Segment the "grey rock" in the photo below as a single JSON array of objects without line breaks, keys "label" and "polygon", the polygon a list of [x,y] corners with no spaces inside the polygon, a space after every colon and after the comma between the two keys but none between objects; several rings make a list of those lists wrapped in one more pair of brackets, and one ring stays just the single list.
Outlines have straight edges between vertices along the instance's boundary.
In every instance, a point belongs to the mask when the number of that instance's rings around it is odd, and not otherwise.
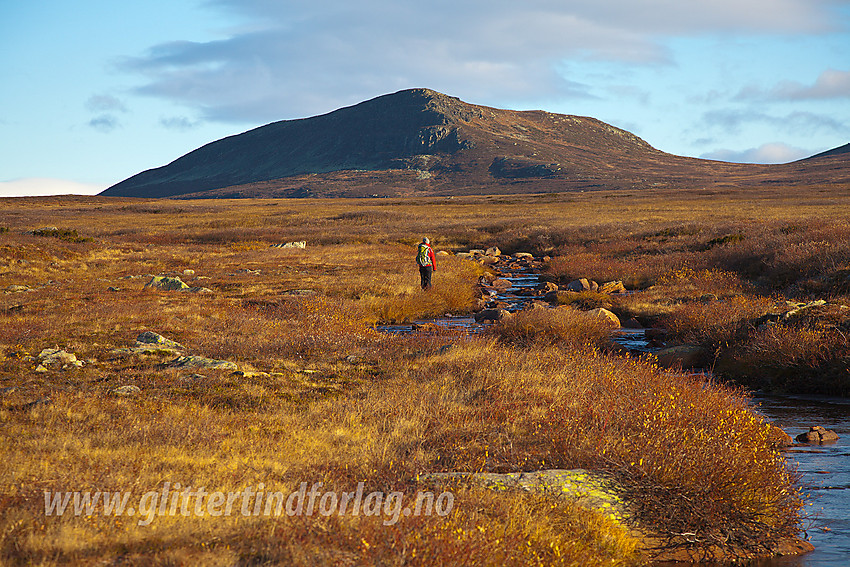
[{"label": "grey rock", "polygon": [[476,323],[492,322],[499,321],[510,316],[509,312],[503,309],[486,309],[472,315]]},{"label": "grey rock", "polygon": [[584,278],[580,278],[582,279],[574,280],[568,284],[564,289],[567,291],[579,292],[591,290],[590,282]]}]

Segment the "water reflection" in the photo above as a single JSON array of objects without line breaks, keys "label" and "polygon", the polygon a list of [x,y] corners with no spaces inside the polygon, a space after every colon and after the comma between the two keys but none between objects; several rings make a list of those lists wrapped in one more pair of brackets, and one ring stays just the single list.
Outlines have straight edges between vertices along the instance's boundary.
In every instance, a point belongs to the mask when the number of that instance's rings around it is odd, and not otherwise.
[{"label": "water reflection", "polygon": [[845,566],[850,565],[850,399],[803,396],[756,396],[753,400],[759,404],[759,410],[793,437],[808,430],[809,426],[820,425],[837,432],[841,439],[832,444],[794,447],[788,449],[789,459],[796,464],[811,497],[811,506],[807,506],[807,512],[811,517],[806,526],[806,532],[816,551],[797,558],[784,558],[756,563],[762,567],[800,567]]}]

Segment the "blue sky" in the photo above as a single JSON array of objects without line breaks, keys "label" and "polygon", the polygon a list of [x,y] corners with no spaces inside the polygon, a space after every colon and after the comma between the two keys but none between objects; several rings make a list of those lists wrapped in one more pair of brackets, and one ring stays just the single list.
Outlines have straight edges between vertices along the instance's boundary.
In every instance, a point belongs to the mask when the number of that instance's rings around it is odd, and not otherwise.
[{"label": "blue sky", "polygon": [[592,116],[634,132],[659,149],[675,154],[743,162],[774,163],[791,161],[850,142],[850,0],[432,0],[425,2],[398,0],[126,0],[11,0],[0,3],[0,194],[93,193],[148,168],[161,166],[208,142],[273,121],[316,115],[404,88],[428,87],[476,104]]}]

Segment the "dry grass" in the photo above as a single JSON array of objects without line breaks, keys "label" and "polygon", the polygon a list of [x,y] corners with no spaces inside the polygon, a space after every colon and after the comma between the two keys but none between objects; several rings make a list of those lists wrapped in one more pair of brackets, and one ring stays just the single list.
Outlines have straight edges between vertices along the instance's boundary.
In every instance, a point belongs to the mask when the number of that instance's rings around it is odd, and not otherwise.
[{"label": "dry grass", "polygon": [[[417,240],[428,233],[438,250],[489,246],[551,254],[558,276],[627,280],[656,288],[612,301],[614,310],[667,313],[683,337],[712,341],[757,316],[764,305],[749,295],[757,288],[807,293],[818,285],[839,296],[846,264],[846,235],[827,221],[847,214],[846,197],[812,191],[791,198],[783,194],[694,196],[599,194],[409,200],[189,202],[80,198],[6,200],[0,203],[0,279],[0,347],[1,402],[0,456],[14,465],[0,471],[0,561],[8,564],[181,563],[204,564],[432,564],[437,563],[612,565],[640,563],[635,536],[602,516],[567,502],[456,486],[456,511],[444,518],[408,518],[386,527],[381,517],[263,518],[159,517],[149,526],[106,515],[44,517],[42,490],[158,490],[165,480],[223,492],[258,485],[288,492],[304,480],[351,491],[361,480],[373,490],[416,492],[415,474],[425,471],[515,471],[554,467],[585,467],[618,479],[642,505],[632,510],[642,529],[662,536],[689,531],[755,548],[795,532],[800,501],[793,476],[767,438],[767,427],[739,390],[661,371],[647,362],[604,354],[608,331],[570,309],[525,312],[494,328],[497,337],[460,338],[440,333],[399,337],[377,334],[373,324],[465,312],[475,305],[479,265],[440,256],[433,291],[421,293],[413,256]],[[130,345],[141,330],[154,330],[185,345],[188,352],[237,362],[248,374],[170,367],[170,354],[118,355],[111,350]],[[78,370],[35,372],[38,352],[57,345],[88,361]],[[189,285],[212,289],[210,294],[143,290],[149,274],[183,275]],[[824,345],[832,365],[844,320],[834,320],[835,329],[799,322],[794,333],[816,328],[807,344]],[[747,356],[756,357],[784,338],[764,331],[749,335]],[[77,232],[74,240],[23,234],[46,225]],[[789,364],[811,364],[819,347],[788,355]],[[142,389],[138,397],[122,398],[110,392],[130,383]],[[308,240],[305,250],[270,248],[271,243]],[[762,281],[803,268],[805,279]],[[761,258],[758,271],[744,269],[753,258]]]}]

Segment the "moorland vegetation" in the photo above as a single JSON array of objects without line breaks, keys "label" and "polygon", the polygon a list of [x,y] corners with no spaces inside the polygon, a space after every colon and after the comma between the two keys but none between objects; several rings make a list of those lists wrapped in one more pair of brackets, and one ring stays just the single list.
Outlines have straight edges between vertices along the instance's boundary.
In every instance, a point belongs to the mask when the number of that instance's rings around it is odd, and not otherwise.
[{"label": "moorland vegetation", "polygon": [[[805,496],[779,448],[777,431],[753,408],[746,387],[847,394],[850,278],[850,202],[843,192],[815,189],[717,193],[619,192],[416,199],[181,201],[73,197],[5,200],[0,203],[0,348],[0,455],[10,465],[0,471],[0,556],[5,564],[185,563],[200,564],[510,564],[631,565],[683,551],[690,557],[769,555],[798,534]],[[161,516],[143,527],[132,517],[96,513],[45,517],[43,491],[157,491],[166,482],[227,492],[254,485],[290,493],[304,480],[351,491],[360,481],[374,490],[412,495],[425,487],[420,475],[436,472],[498,473],[582,468],[611,481],[628,514],[621,519],[552,495],[519,491],[495,492],[473,483],[450,482],[439,490],[453,490],[455,507],[446,517],[409,517],[387,526],[384,516]],[[478,282],[487,267],[453,255],[439,256],[434,289],[422,293],[413,261],[414,244],[427,233],[438,250],[453,252],[496,245],[505,253],[526,252],[549,257],[544,277],[561,284],[579,277],[623,281],[632,293],[616,297],[586,292],[572,308],[528,311],[475,336],[437,329],[402,336],[380,333],[374,325],[471,312],[479,303]],[[601,305],[667,333],[667,341],[701,346],[710,375],[662,368],[652,357],[627,355],[612,346],[606,327],[577,313]],[[144,287],[154,274],[181,277],[190,289],[169,291]],[[134,340],[148,330],[179,343],[136,349]],[[233,364],[195,368],[175,362],[182,354]],[[73,353],[77,364],[46,364],[45,348]],[[304,239],[304,249],[271,246]]]}]

